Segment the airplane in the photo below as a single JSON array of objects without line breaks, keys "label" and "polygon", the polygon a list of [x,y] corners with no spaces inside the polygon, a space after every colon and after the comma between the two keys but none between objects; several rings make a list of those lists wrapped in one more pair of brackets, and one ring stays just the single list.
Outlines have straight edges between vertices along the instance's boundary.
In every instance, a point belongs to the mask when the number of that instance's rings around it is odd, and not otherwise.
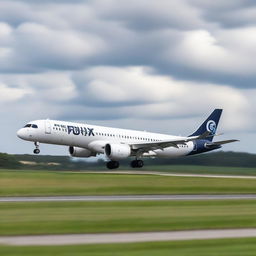
[{"label": "airplane", "polygon": [[94,157],[100,154],[105,154],[109,160],[106,164],[108,169],[115,169],[119,167],[119,160],[134,156],[135,159],[131,161],[131,167],[136,168],[140,168],[144,165],[142,157],[163,157],[168,158],[193,155],[210,151],[221,148],[223,144],[239,141],[235,139],[212,142],[215,135],[220,117],[222,113],[222,109],[215,109],[210,115],[195,132],[188,136],[177,136],[133,130],[115,128],[85,124],[45,119],[46,120],[38,120],[29,122],[22,128],[17,131],[17,136],[24,140],[34,142],[35,147],[34,154],[40,154],[39,143],[62,145],[69,146],[69,152],[72,157]]}]

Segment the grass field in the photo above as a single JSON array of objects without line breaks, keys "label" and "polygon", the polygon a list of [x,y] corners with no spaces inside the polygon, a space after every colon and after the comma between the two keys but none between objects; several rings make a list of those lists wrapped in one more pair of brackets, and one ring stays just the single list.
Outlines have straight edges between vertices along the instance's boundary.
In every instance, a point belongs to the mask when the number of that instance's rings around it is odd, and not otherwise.
[{"label": "grass field", "polygon": [[17,171],[5,170],[0,170],[0,196],[16,196],[71,195],[110,195],[117,194],[121,195],[130,194],[216,194],[256,193],[256,179],[231,179],[209,178],[187,177],[169,177],[150,175],[135,175],[113,174],[96,174],[48,171],[25,171],[21,170]]},{"label": "grass field", "polygon": [[84,233],[117,232],[151,231],[205,229],[218,228],[227,228],[256,227],[256,200],[230,200],[224,201],[221,200],[217,201],[164,201],[100,202],[56,202],[24,203],[0,203],[0,235],[42,234]]},{"label": "grass field", "polygon": [[140,243],[124,244],[91,245],[67,246],[46,246],[42,247],[38,246],[17,246],[13,247],[9,246],[0,246],[1,255],[8,256],[32,256],[36,255],[38,256],[45,255],[78,256],[82,255],[99,256],[99,255],[110,256],[164,256],[168,255],[183,256],[256,256],[256,238],[244,238],[242,239],[202,240],[189,241],[167,242]]},{"label": "grass field", "polygon": [[[82,233],[153,231],[228,228],[235,228],[256,227],[256,200],[212,200],[210,201],[141,201],[111,202],[22,202],[0,203],[0,235],[49,234]],[[0,196],[35,196],[58,195],[93,195],[136,194],[221,194],[256,193],[256,179],[227,179],[211,178],[171,177],[147,175],[102,174],[74,173],[70,172],[48,171],[0,170]],[[203,256],[240,255],[256,255],[256,239],[224,239],[218,240],[167,242],[124,244],[66,246],[0,246],[0,255],[88,255],[92,256],[101,255],[135,256],[148,255],[176,255],[180,256],[191,255]],[[186,167],[186,171],[180,166],[174,170],[166,169],[157,169],[161,171],[200,173],[213,173],[214,169],[208,168]],[[215,169],[217,173],[225,174],[234,174],[230,168],[228,173],[226,169]],[[251,175],[248,171],[238,168],[235,174],[241,175],[243,171]]]}]

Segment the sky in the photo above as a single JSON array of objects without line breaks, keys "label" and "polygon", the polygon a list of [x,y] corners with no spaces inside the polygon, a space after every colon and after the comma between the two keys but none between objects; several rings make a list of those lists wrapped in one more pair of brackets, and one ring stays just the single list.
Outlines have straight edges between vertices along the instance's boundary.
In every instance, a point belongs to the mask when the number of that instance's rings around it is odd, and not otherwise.
[{"label": "sky", "polygon": [[[215,108],[223,108],[224,112],[218,130],[222,135],[218,139],[239,139],[240,142],[223,146],[225,151],[234,151],[256,153],[255,139],[256,87],[256,2],[247,0],[234,0],[230,1],[216,0],[129,0],[72,0],[44,1],[32,0],[9,1],[0,0],[0,7],[0,140],[0,152],[15,153],[32,153],[34,147],[32,143],[23,141],[17,138],[16,131],[29,121],[46,118],[124,128],[144,130],[184,136],[191,134]],[[68,154],[67,147],[59,146],[42,145],[41,150],[42,154]]]}]

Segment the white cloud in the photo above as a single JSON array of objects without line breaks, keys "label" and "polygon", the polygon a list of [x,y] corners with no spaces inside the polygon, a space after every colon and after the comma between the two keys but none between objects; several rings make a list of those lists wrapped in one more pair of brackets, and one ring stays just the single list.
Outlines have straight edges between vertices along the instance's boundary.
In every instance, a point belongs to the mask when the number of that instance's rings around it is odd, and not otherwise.
[{"label": "white cloud", "polygon": [[26,74],[4,75],[0,76],[0,79],[7,84],[15,86],[15,90],[27,90],[31,93],[28,96],[30,101],[43,101],[47,102],[52,101],[56,104],[59,102],[66,101],[70,100],[77,96],[76,87],[71,78],[69,73],[57,72],[45,72],[47,73],[35,74]]},{"label": "white cloud", "polygon": [[12,88],[7,86],[6,84],[0,83],[0,103],[3,104],[8,103],[6,102],[11,102],[19,100],[25,96],[31,93],[30,90],[27,90],[23,88]]},{"label": "white cloud", "polygon": [[155,75],[151,75],[146,72],[150,68],[140,67],[126,67],[122,68],[114,67],[97,67],[85,71],[86,76],[89,81],[88,85],[85,86],[85,94],[99,101],[104,102],[114,103],[118,102],[123,104],[131,102],[156,102],[169,100],[176,97],[177,95],[182,93],[183,88],[174,87],[172,81],[167,77]]},{"label": "white cloud", "polygon": [[196,67],[200,69],[217,69],[222,72],[223,67],[230,57],[229,54],[225,49],[225,48],[217,44],[217,40],[207,31],[201,30],[197,30],[195,31],[189,31],[183,33],[183,38],[177,45],[175,49],[170,49],[170,54],[173,59],[179,63],[192,67]]},{"label": "white cloud", "polygon": [[32,59],[36,62],[42,61],[49,64],[53,61],[62,62],[60,61],[67,62],[62,64],[69,66],[69,62],[73,63],[76,62],[80,62],[84,59],[102,51],[104,47],[103,41],[99,38],[95,36],[86,33],[72,32],[74,31],[53,30],[39,24],[26,23],[21,25],[17,29],[17,39],[19,43],[17,46],[17,50],[20,50],[29,60]]},{"label": "white cloud", "polygon": [[11,26],[9,24],[2,22],[0,22],[0,40],[2,43],[3,39],[4,41],[6,37],[9,37],[13,30]]},{"label": "white cloud", "polygon": [[177,42],[175,47],[168,48],[166,59],[176,60],[174,61],[180,65],[189,67],[193,69],[205,71],[216,72],[221,74],[248,75],[253,75],[256,70],[256,60],[254,57],[256,52],[255,47],[256,39],[255,35],[256,27],[247,28],[224,30],[216,30],[213,34],[205,30],[197,30],[182,32],[183,37],[180,42]]},{"label": "white cloud", "polygon": [[[82,86],[81,93],[81,97],[88,103],[93,103],[100,106],[103,104],[106,112],[111,108],[118,104],[117,116],[122,115],[126,117],[153,119],[167,119],[185,116],[189,114],[202,114],[216,108],[224,108],[227,113],[229,118],[226,119],[226,128],[233,130],[245,128],[248,124],[250,117],[250,106],[245,94],[240,90],[230,87],[232,86],[204,83],[197,83],[179,80],[170,77],[154,74],[153,70],[146,67],[127,67],[123,68],[113,67],[97,67],[81,72],[85,79],[83,84],[81,81],[81,73],[76,75],[80,76],[80,82]],[[104,112],[99,112],[100,117]]]}]

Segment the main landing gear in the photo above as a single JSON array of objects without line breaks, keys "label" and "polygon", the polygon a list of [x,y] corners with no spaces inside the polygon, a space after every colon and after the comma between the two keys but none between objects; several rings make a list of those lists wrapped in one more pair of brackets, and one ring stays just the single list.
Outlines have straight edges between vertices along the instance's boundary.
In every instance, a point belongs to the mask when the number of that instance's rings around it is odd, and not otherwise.
[{"label": "main landing gear", "polygon": [[35,154],[39,154],[40,152],[39,146],[39,142],[34,142],[35,147],[36,147],[33,152]]},{"label": "main landing gear", "polygon": [[119,162],[117,161],[109,161],[109,163],[108,161],[106,165],[108,169],[115,169],[119,167]]},{"label": "main landing gear", "polygon": [[[131,161],[131,167],[134,168],[142,168],[144,164],[142,160],[136,160],[138,159]],[[119,162],[117,161],[112,161],[114,160],[107,162],[106,166],[107,166],[108,169],[117,169],[119,166]]]},{"label": "main landing gear", "polygon": [[144,164],[142,160],[136,160],[138,159],[131,161],[131,167],[134,168],[142,168]]}]

